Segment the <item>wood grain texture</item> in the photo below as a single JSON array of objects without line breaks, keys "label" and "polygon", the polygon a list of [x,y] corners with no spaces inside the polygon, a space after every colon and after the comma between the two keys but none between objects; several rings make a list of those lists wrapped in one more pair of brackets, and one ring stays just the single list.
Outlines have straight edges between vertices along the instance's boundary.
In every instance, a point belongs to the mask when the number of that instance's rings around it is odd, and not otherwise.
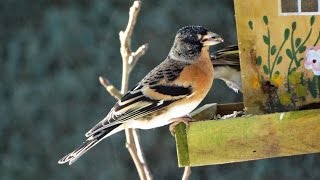
[{"label": "wood grain texture", "polygon": [[179,162],[179,166],[196,166],[228,163],[287,156],[320,152],[320,109],[314,110],[297,111],[239,118],[214,121],[206,121],[192,122],[184,133],[185,125],[178,125],[178,130],[176,135],[177,149]]},{"label": "wood grain texture", "polygon": [[179,144],[177,140],[176,143],[177,141],[176,145],[178,161],[179,167],[184,166],[186,166],[190,164],[189,158],[188,145],[186,132],[186,125],[183,123],[181,123],[176,126],[176,131],[175,136],[176,140],[179,139]]}]

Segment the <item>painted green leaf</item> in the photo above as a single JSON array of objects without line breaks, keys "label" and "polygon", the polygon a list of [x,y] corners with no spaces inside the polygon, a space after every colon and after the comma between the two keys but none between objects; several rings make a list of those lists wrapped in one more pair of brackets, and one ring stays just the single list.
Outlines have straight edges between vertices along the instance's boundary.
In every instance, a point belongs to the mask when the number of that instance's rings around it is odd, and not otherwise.
[{"label": "painted green leaf", "polygon": [[263,39],[265,43],[265,44],[269,45],[270,41],[269,37],[268,37],[264,35],[263,34]]},{"label": "painted green leaf", "polygon": [[310,79],[307,80],[308,88],[308,89],[314,99],[315,98],[317,97],[317,92],[315,80],[315,76],[312,80]]},{"label": "painted green leaf", "polygon": [[269,68],[265,65],[263,65],[263,69],[265,74],[269,74]]},{"label": "painted green leaf", "polygon": [[281,103],[283,105],[287,105],[291,104],[291,94],[286,92],[282,93],[279,95],[280,104]]},{"label": "painted green leaf", "polygon": [[290,31],[287,27],[284,32],[284,39],[287,40],[288,40],[290,32]]},{"label": "painted green leaf", "polygon": [[[320,92],[320,76],[315,76],[313,77],[318,79],[314,80],[318,82],[318,86],[317,84],[318,88],[318,93],[319,91]],[[320,97],[320,93],[319,93],[319,97]]]},{"label": "painted green leaf", "polygon": [[295,93],[297,97],[303,97],[307,95],[307,89],[304,85],[300,84],[296,84],[298,85],[295,85],[294,89],[294,93]]},{"label": "painted green leaf", "polygon": [[300,46],[298,50],[299,53],[301,53],[305,52],[306,48],[306,46]]},{"label": "painted green leaf", "polygon": [[260,66],[262,64],[262,60],[261,56],[258,56],[256,60],[257,65]]},{"label": "painted green leaf", "polygon": [[275,79],[279,77],[280,73],[281,72],[277,71],[274,73],[274,77]]},{"label": "painted green leaf", "polygon": [[274,55],[276,52],[276,46],[274,44],[271,48],[271,55]]},{"label": "painted green leaf", "polygon": [[313,45],[314,46],[320,45],[318,43],[320,39],[320,31],[319,31],[317,39]]},{"label": "painted green leaf", "polygon": [[279,56],[277,60],[277,65],[281,63],[282,61],[282,56]]},{"label": "painted green leaf", "polygon": [[302,56],[298,61],[301,63],[304,59]]},{"label": "painted green leaf", "polygon": [[250,29],[253,30],[253,22],[250,20],[248,23]]},{"label": "painted green leaf", "polygon": [[298,47],[299,46],[301,42],[301,38],[297,38],[295,41],[295,46]]},{"label": "painted green leaf", "polygon": [[263,20],[266,25],[268,25],[268,17],[267,16],[263,16]]},{"label": "painted green leaf", "polygon": [[293,67],[289,74],[294,73],[295,73],[295,72],[297,68],[294,67],[294,69]]},{"label": "painted green leaf", "polygon": [[315,21],[315,16],[313,15],[310,19],[310,24],[312,27]]},{"label": "painted green leaf", "polygon": [[286,53],[289,58],[292,59],[293,59],[292,51],[290,49],[286,49]]},{"label": "painted green leaf", "polygon": [[295,20],[292,24],[292,29],[293,31],[296,30],[296,24]]},{"label": "painted green leaf", "polygon": [[300,82],[303,82],[304,80],[304,75],[306,74],[302,73],[300,77]]},{"label": "painted green leaf", "polygon": [[293,68],[291,72],[288,77],[289,82],[292,84],[297,84],[301,83],[301,78],[300,80],[301,74],[302,73],[297,73],[296,70],[296,68]]}]

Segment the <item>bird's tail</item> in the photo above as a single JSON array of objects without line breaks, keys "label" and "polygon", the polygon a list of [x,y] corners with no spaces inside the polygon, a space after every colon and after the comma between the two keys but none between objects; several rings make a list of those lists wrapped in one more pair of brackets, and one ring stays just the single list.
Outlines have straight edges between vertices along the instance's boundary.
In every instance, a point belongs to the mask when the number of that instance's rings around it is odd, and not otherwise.
[{"label": "bird's tail", "polygon": [[73,151],[66,155],[58,161],[59,164],[63,164],[69,162],[69,166],[70,165],[73,163],[86,152],[105,138],[113,134],[122,130],[121,128],[117,128],[122,124],[119,124],[103,129],[93,134],[81,145]]}]

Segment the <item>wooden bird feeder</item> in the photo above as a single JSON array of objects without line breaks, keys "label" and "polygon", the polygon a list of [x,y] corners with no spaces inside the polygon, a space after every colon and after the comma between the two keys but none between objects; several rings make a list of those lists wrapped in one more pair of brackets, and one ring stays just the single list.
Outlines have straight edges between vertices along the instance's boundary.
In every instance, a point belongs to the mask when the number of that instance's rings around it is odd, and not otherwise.
[{"label": "wooden bird feeder", "polygon": [[[176,142],[179,166],[196,166],[237,162],[285,156],[314,153],[320,153],[320,108],[320,81],[320,0],[301,1],[297,0],[270,0],[266,1],[258,0],[234,0],[235,12],[240,54],[244,104],[208,105],[193,113],[193,117],[199,121],[191,123],[187,129],[183,123],[178,125],[176,131]],[[251,116],[222,120],[210,120],[214,114],[228,114],[245,108],[247,114],[253,114]]]}]

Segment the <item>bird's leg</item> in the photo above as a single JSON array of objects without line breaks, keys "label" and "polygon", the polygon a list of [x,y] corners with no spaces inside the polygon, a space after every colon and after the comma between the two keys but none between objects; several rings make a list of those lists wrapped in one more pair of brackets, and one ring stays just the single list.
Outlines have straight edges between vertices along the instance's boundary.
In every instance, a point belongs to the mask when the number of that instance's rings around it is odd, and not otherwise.
[{"label": "bird's leg", "polygon": [[189,122],[193,121],[192,120],[192,118],[188,115],[181,117],[172,119],[170,120],[174,123],[170,124],[169,129],[171,133],[174,136],[175,135],[176,127],[179,123],[183,122],[187,127],[189,126]]}]

